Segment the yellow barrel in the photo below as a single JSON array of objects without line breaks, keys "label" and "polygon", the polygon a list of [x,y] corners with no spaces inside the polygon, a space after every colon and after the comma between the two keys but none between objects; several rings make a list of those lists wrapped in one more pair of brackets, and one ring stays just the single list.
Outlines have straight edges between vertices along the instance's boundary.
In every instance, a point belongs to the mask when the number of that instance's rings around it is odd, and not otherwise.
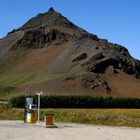
[{"label": "yellow barrel", "polygon": [[54,124],[54,114],[46,114],[45,117],[45,123],[46,127],[49,126],[53,126]]}]

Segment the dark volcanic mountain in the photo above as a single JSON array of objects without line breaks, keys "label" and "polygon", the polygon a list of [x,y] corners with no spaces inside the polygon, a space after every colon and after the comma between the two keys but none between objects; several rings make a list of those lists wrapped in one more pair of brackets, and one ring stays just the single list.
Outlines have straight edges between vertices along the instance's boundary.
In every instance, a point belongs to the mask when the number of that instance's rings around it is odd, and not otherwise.
[{"label": "dark volcanic mountain", "polygon": [[57,12],[51,7],[48,12],[43,14],[39,14],[28,21],[28,22],[18,29],[15,29],[7,35],[7,36],[0,40],[0,86],[1,90],[5,90],[10,89],[5,96],[8,96],[13,94],[23,92],[24,87],[30,87],[31,91],[38,90],[42,89],[46,94],[80,94],[121,96],[131,96],[140,97],[140,62],[132,57],[131,56],[126,48],[120,45],[111,43],[104,39],[100,39],[95,35],[91,34],[80,28],[74,24]]}]

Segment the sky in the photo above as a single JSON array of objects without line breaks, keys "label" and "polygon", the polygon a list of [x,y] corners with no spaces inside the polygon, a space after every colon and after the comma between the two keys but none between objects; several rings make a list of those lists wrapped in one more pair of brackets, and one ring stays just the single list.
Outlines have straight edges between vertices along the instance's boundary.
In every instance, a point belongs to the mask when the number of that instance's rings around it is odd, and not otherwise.
[{"label": "sky", "polygon": [[77,25],[83,28],[89,32],[95,34],[100,38],[108,39],[108,41],[119,44],[125,46],[133,57],[140,60],[140,48],[139,44],[140,36],[140,0],[0,0],[0,38],[4,37],[7,33],[14,29],[18,28],[28,21],[31,18],[39,13],[47,12],[50,7],[52,7],[66,17],[71,21]]}]

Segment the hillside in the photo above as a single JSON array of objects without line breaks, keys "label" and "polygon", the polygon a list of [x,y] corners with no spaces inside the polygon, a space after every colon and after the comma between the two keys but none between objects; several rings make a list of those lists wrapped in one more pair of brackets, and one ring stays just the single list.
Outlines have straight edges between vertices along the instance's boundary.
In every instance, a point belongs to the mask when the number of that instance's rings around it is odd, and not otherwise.
[{"label": "hillside", "polygon": [[4,98],[9,97],[16,95],[23,94],[25,88],[29,87],[31,93],[39,90],[43,90],[44,94],[68,94],[92,95],[99,96],[97,95],[108,96],[129,96],[140,97],[140,61],[135,59],[131,56],[126,48],[120,45],[111,43],[104,39],[100,39],[95,35],[91,34],[75,25],[66,18],[52,8],[50,8],[48,12],[39,14],[31,19],[21,27],[10,32],[4,38],[0,39],[0,99]]}]

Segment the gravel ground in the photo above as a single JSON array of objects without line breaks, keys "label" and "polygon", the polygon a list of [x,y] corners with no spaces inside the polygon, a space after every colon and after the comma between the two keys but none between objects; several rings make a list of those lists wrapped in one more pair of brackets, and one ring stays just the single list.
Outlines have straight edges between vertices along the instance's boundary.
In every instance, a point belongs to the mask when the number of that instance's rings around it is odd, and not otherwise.
[{"label": "gravel ground", "polygon": [[40,126],[36,125],[25,124],[21,121],[0,121],[0,140],[140,140],[140,128],[117,127],[100,126],[92,125],[70,124],[60,124],[62,123],[56,124],[59,127],[57,128],[45,128],[42,123]]}]

